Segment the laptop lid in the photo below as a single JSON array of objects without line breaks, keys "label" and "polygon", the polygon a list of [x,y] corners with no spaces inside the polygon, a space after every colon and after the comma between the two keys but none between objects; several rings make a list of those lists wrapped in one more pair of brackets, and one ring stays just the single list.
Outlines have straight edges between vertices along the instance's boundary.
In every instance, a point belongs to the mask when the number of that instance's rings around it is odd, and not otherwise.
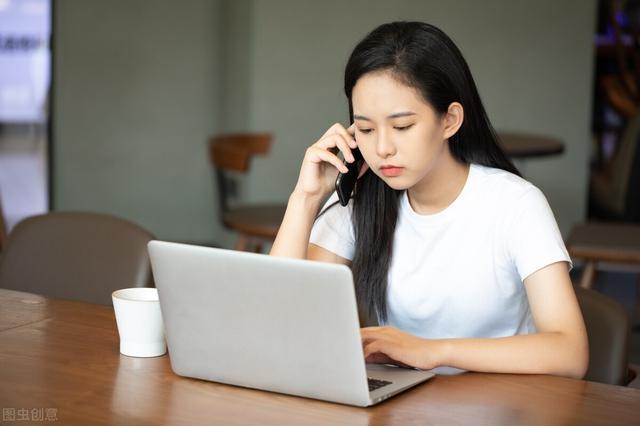
[{"label": "laptop lid", "polygon": [[148,244],[155,282],[158,289],[172,368],[177,375],[355,405],[365,406],[370,404],[351,270],[344,265],[275,257],[257,254],[155,241]]}]

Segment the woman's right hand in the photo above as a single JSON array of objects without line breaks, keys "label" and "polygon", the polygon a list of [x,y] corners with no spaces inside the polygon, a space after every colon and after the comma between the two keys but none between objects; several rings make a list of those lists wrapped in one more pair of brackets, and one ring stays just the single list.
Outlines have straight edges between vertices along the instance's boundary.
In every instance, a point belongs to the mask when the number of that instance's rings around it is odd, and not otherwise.
[{"label": "woman's right hand", "polygon": [[335,189],[335,182],[339,172],[344,173],[348,170],[337,155],[339,150],[347,162],[355,161],[350,149],[358,147],[354,138],[355,125],[346,128],[338,122],[328,129],[320,139],[306,150],[299,176],[294,192],[313,197],[323,198]]}]

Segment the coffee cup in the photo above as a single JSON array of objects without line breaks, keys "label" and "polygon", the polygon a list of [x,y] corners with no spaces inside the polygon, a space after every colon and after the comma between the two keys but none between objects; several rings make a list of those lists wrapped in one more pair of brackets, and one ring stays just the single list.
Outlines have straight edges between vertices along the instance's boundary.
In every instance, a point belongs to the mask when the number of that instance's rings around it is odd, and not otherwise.
[{"label": "coffee cup", "polygon": [[112,292],[112,298],[120,341],[120,353],[127,356],[136,357],[154,357],[164,355],[167,349],[164,334],[164,329],[157,288],[126,288]]}]

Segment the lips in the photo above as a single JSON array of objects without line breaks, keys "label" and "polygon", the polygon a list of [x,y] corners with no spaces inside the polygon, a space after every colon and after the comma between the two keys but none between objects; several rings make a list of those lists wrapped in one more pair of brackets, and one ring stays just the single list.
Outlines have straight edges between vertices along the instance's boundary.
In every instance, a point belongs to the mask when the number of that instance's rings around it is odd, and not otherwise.
[{"label": "lips", "polygon": [[388,166],[382,166],[380,169],[382,174],[387,177],[395,177],[401,175],[403,172],[404,168],[396,166],[390,165]]}]

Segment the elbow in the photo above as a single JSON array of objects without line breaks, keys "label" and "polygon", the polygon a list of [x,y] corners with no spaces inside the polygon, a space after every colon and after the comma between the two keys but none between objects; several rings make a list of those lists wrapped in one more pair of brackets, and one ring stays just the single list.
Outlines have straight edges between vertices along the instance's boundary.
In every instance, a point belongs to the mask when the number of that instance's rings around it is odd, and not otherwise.
[{"label": "elbow", "polygon": [[571,377],[576,379],[583,380],[586,375],[588,370],[589,364],[589,353],[587,348],[584,352],[580,363],[575,366],[573,374]]},{"label": "elbow", "polygon": [[581,380],[585,377],[588,370],[588,354],[584,363],[577,364],[575,363],[571,368],[567,370],[563,376],[574,379]]},{"label": "elbow", "polygon": [[584,360],[576,358],[570,359],[561,366],[559,366],[550,373],[554,375],[574,379],[581,380],[585,378],[588,368],[588,355],[584,357]]},{"label": "elbow", "polygon": [[567,351],[567,356],[564,363],[564,368],[558,371],[558,375],[574,379],[582,380],[586,376],[589,365],[589,355],[588,342],[586,336],[578,344],[574,344],[569,347]]}]

